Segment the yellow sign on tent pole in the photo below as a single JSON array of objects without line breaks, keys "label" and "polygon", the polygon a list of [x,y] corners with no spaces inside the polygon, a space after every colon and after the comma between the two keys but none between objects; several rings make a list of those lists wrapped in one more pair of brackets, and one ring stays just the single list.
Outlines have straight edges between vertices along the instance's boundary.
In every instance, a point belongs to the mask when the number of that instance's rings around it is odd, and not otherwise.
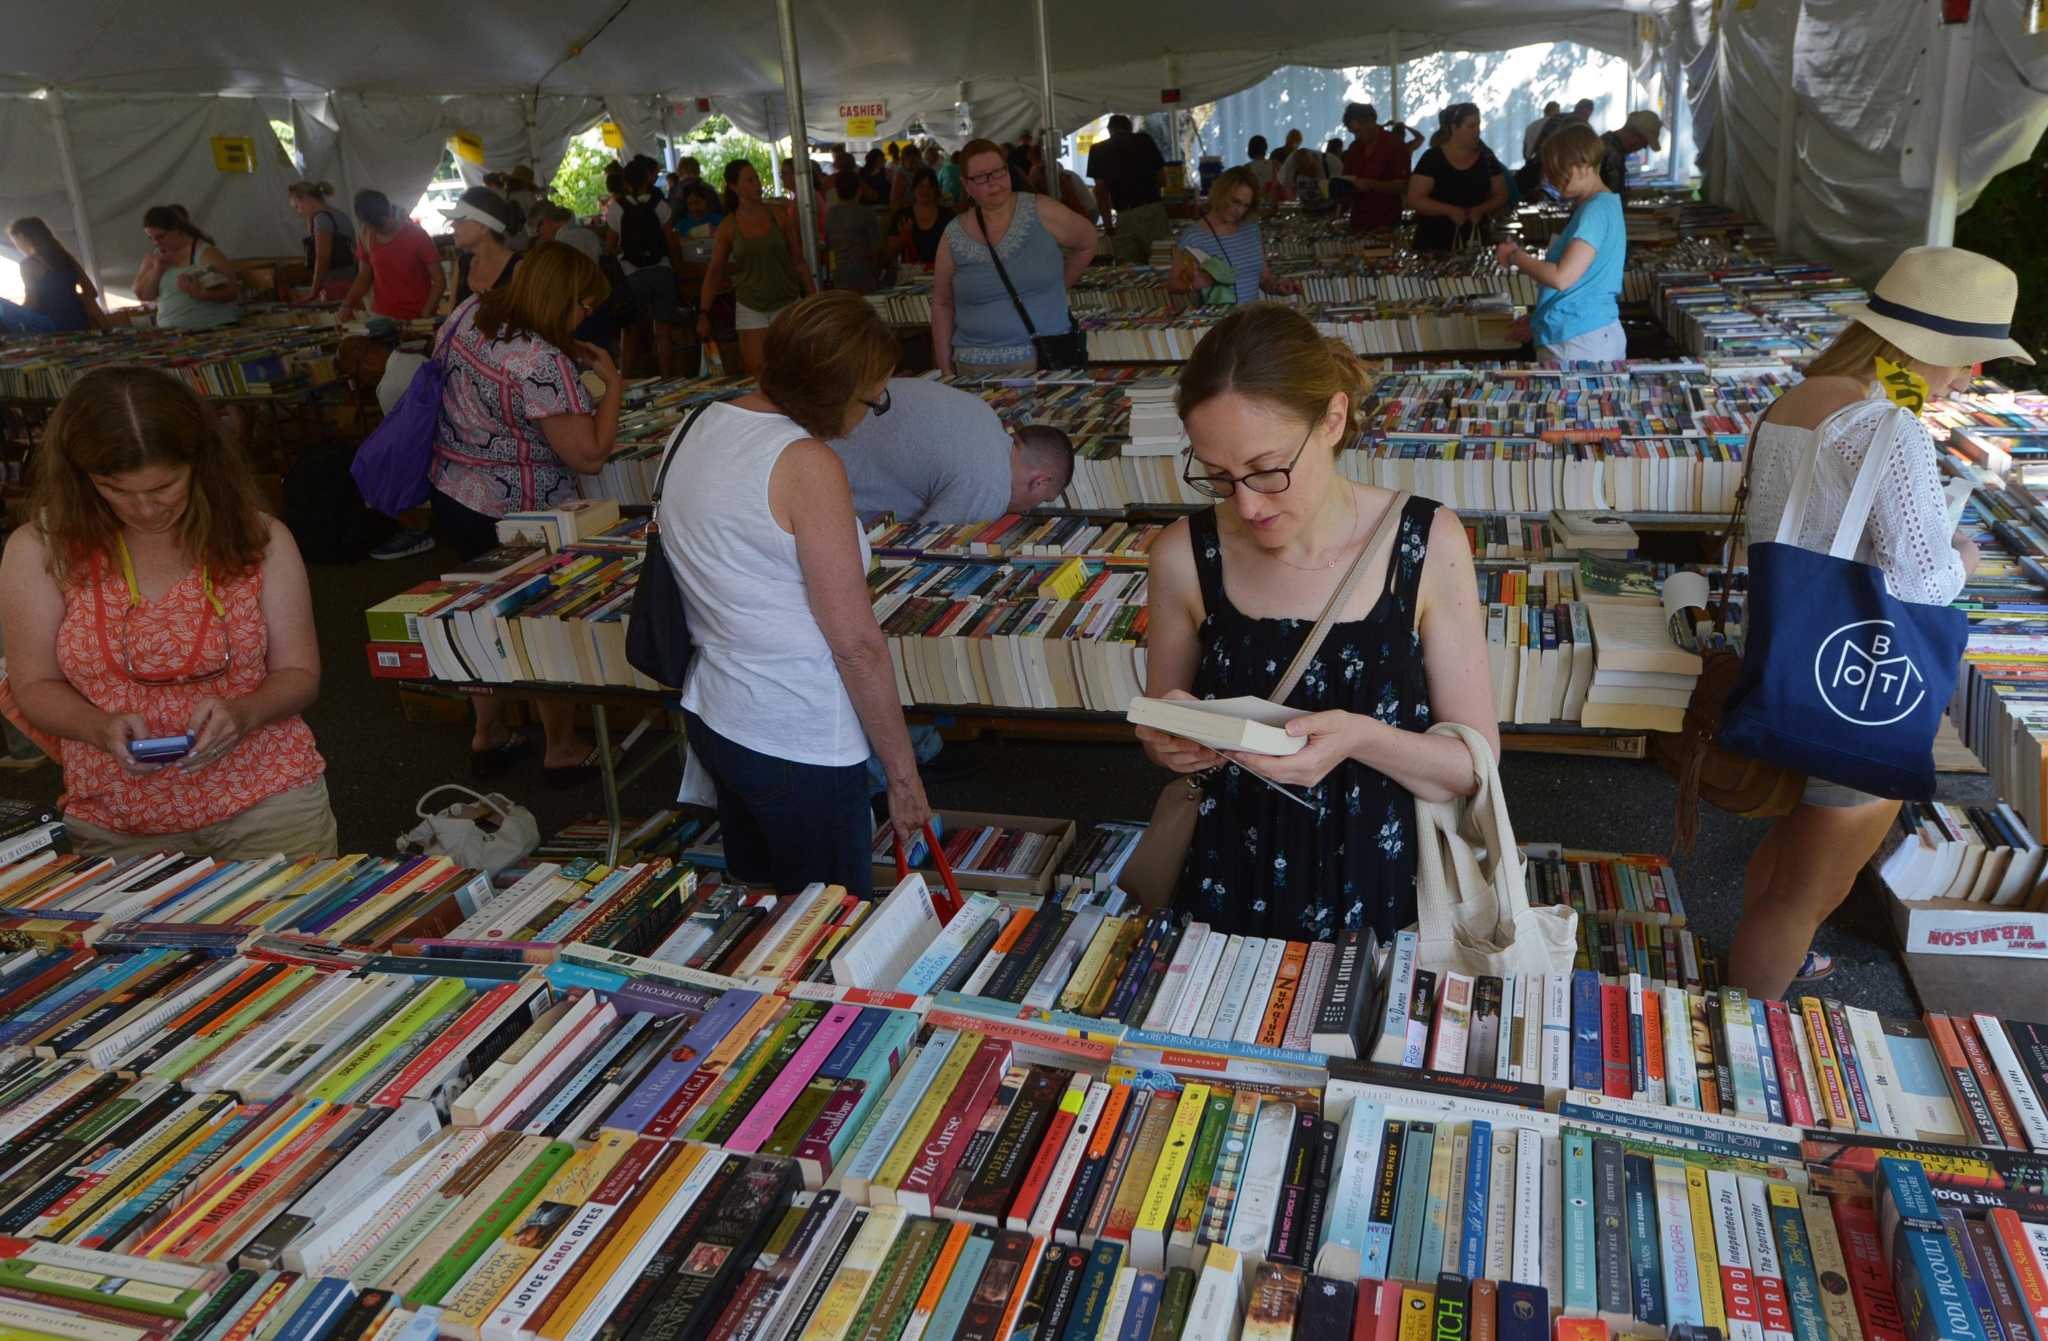
[{"label": "yellow sign on tent pole", "polygon": [[615,150],[622,150],[624,146],[623,130],[617,123],[610,121],[605,121],[600,126],[602,141],[605,147]]},{"label": "yellow sign on tent pole", "polygon": [[216,168],[221,173],[253,173],[255,169],[255,151],[253,138],[245,136],[214,136],[211,140],[213,156]]},{"label": "yellow sign on tent pole", "polygon": [[457,132],[449,138],[448,144],[455,156],[477,166],[482,166],[484,162],[484,148],[480,137],[468,132]]},{"label": "yellow sign on tent pole", "polygon": [[845,138],[849,140],[867,140],[875,138],[877,129],[877,118],[869,116],[850,116],[845,119]]}]

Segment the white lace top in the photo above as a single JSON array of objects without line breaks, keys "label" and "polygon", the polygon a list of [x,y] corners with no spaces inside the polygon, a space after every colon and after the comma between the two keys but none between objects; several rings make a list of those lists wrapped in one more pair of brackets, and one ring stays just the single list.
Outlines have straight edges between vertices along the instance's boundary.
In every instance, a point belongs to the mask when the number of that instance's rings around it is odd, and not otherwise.
[{"label": "white lace top", "polygon": [[1953,545],[1935,447],[1921,420],[1877,397],[1837,411],[1816,430],[1765,422],[1758,432],[1747,507],[1746,538],[1750,544],[1773,541],[1800,462],[1820,433],[1822,450],[1806,512],[1795,540],[1798,547],[1826,554],[1848,502],[1859,465],[1888,413],[1902,416],[1892,457],[1879,483],[1856,559],[1878,565],[1894,598],[1915,603],[1946,605],[1956,598],[1968,575]]}]

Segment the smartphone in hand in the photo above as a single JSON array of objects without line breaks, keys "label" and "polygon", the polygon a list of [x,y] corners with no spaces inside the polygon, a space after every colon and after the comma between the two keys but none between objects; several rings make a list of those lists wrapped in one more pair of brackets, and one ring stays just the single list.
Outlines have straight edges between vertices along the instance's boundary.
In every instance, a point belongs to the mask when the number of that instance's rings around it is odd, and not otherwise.
[{"label": "smartphone in hand", "polygon": [[190,753],[195,739],[190,733],[133,741],[129,745],[129,753],[134,760],[141,763],[160,762],[172,762],[183,758]]}]

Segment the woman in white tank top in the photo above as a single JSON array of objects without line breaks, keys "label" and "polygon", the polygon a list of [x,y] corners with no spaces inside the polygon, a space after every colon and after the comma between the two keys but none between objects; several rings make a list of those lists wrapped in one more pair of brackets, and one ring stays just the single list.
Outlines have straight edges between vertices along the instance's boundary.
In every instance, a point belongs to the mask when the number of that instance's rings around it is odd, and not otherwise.
[{"label": "woman in white tank top", "polygon": [[868,896],[872,827],[866,767],[871,742],[887,773],[891,820],[906,842],[930,819],[885,642],[874,618],[866,582],[869,555],[842,464],[825,441],[849,434],[869,413],[884,413],[898,346],[866,300],[849,291],[828,291],[784,308],[768,331],[759,392],[706,408],[678,445],[673,480],[660,502],[659,536],[679,581],[696,650],[681,697],[690,747],[682,799],[717,804],[730,872],[736,879],[793,893],[818,880]]},{"label": "woman in white tank top", "polygon": [[[1879,283],[1869,304],[1845,309],[1856,320],[1805,368],[1805,378],[1766,410],[1749,464],[1747,534],[1750,543],[1774,538],[1795,470],[1809,452],[1819,451],[1814,487],[1796,544],[1826,553],[1863,456],[1888,418],[1897,416],[1878,381],[1878,360],[1909,369],[1925,382],[1928,400],[1965,388],[1979,363],[2001,357],[2033,361],[2008,335],[2017,290],[2014,272],[1987,258],[1960,249],[1923,247],[1904,252]],[[1842,901],[1896,819],[1899,803],[1819,780],[1809,780],[1800,805],[1773,825],[1747,864],[1743,911],[1729,956],[1728,982],[1765,998],[1780,998],[1795,979],[1826,976],[1833,961],[1809,950],[1818,927]],[[1879,567],[1894,598],[1910,602],[1947,605],[1959,594],[1979,554],[1949,520],[1933,442],[1916,417],[1901,423],[1856,558]]]}]

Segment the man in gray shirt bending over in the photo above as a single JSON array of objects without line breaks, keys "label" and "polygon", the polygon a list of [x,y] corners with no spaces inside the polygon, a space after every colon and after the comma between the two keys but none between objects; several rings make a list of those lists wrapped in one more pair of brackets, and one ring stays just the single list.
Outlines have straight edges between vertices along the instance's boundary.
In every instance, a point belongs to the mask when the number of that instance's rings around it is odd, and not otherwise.
[{"label": "man in gray shirt bending over", "polygon": [[829,443],[845,465],[856,510],[862,513],[891,512],[898,520],[951,523],[991,520],[1049,502],[1064,491],[1072,475],[1073,450],[1065,432],[1042,425],[1028,425],[1011,432],[983,398],[930,379],[895,378],[887,386],[888,410],[868,415],[849,436]]},{"label": "man in gray shirt bending over", "polygon": [[[855,508],[860,514],[890,512],[899,520],[950,524],[991,520],[1051,501],[1066,489],[1073,470],[1073,449],[1065,432],[1044,425],[1027,425],[1012,432],[1004,427],[993,408],[978,396],[932,380],[895,377],[886,385],[886,411],[869,413],[850,435],[829,443],[845,465]],[[910,729],[919,764],[932,764],[943,746],[936,725],[918,724]],[[877,757],[867,762],[872,793],[878,798],[886,794],[886,780]]]}]

